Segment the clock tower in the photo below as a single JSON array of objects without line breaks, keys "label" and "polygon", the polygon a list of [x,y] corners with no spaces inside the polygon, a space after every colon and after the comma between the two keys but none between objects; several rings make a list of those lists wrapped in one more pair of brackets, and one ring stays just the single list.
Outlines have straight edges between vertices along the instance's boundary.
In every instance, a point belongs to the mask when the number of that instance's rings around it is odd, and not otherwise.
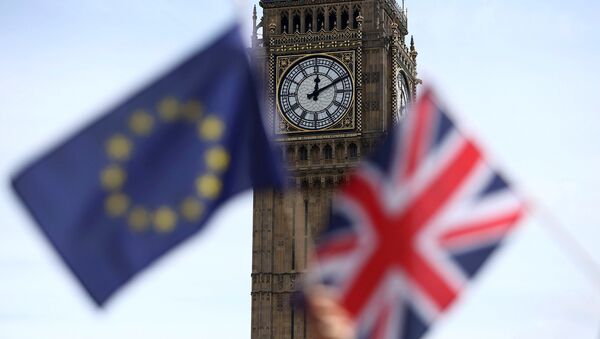
[{"label": "clock tower", "polygon": [[252,339],[312,338],[304,312],[291,308],[291,297],[307,265],[313,240],[327,220],[332,190],[345,181],[351,169],[357,165],[359,159],[371,151],[387,130],[402,120],[408,103],[415,97],[417,84],[416,59],[417,55],[412,38],[407,44],[407,11],[393,0],[260,0],[263,16],[259,22],[254,10],[252,44],[255,62],[265,81],[266,113],[267,124],[280,146],[290,171],[290,193],[263,191],[254,193],[252,288]]}]

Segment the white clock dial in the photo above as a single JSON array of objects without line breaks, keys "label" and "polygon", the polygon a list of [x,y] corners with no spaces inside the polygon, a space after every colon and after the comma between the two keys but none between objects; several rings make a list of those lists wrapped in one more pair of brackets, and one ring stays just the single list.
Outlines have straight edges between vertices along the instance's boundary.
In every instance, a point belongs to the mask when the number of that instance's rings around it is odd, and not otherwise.
[{"label": "white clock dial", "polygon": [[406,79],[403,74],[404,73],[399,72],[397,76],[397,81],[396,79],[397,87],[397,110],[396,115],[397,121],[399,121],[405,116],[410,98],[408,87]]},{"label": "white clock dial", "polygon": [[353,92],[353,81],[347,68],[334,58],[323,56],[310,56],[300,60],[290,67],[281,80],[278,95],[278,105],[286,120],[298,128],[306,130],[318,130],[330,127],[339,121],[346,113],[352,104]]}]

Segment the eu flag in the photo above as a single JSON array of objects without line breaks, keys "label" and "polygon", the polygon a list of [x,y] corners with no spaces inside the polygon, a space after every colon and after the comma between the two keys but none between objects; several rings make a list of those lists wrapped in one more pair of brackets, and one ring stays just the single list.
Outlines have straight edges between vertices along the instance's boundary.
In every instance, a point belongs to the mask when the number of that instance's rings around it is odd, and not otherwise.
[{"label": "eu flag", "polygon": [[148,87],[132,97],[19,173],[13,181],[14,188],[47,237],[99,306],[134,275],[177,244],[199,231],[222,202],[241,191],[253,187],[280,187],[283,182],[278,159],[263,128],[256,83],[251,71],[245,49],[236,27],[229,30],[208,47],[192,57]]}]

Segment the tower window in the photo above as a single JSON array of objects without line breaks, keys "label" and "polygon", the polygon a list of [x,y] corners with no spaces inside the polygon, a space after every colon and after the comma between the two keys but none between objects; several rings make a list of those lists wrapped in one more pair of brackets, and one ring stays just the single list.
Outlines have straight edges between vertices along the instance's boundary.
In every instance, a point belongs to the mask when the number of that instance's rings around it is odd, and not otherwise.
[{"label": "tower window", "polygon": [[292,17],[292,23],[293,27],[292,28],[292,32],[300,32],[300,23],[301,21],[299,12],[294,12],[293,16]]},{"label": "tower window", "polygon": [[331,146],[330,145],[326,145],[323,150],[323,153],[324,159],[328,160],[332,159],[333,155],[333,151]]},{"label": "tower window", "polygon": [[302,146],[299,150],[299,160],[304,161],[308,160],[308,152],[306,147],[304,146]]},{"label": "tower window", "polygon": [[325,19],[324,13],[322,9],[319,9],[319,11],[317,15],[317,26],[316,30],[319,31],[324,29],[324,25]]},{"label": "tower window", "polygon": [[358,21],[357,19],[360,14],[360,9],[357,5],[357,7],[354,7],[353,12],[353,19],[352,23],[353,29],[358,29]]},{"label": "tower window", "polygon": [[311,161],[315,162],[319,162],[319,155],[320,151],[318,146],[314,145],[315,146],[312,146],[310,153]]},{"label": "tower window", "polygon": [[336,19],[337,17],[336,12],[334,9],[329,12],[329,25],[328,30],[333,30],[336,26],[337,24]]},{"label": "tower window", "polygon": [[336,145],[335,150],[336,159],[339,161],[343,160],[344,154],[344,145],[340,143]]},{"label": "tower window", "polygon": [[349,158],[353,159],[358,157],[357,147],[356,144],[352,143],[348,145],[348,154]]},{"label": "tower window", "polygon": [[290,146],[286,150],[286,158],[288,162],[293,163],[295,160],[295,153],[294,148]]},{"label": "tower window", "polygon": [[289,21],[287,13],[282,13],[281,17],[280,28],[280,33],[282,34],[284,33],[288,33],[288,27]]},{"label": "tower window", "polygon": [[350,19],[347,7],[342,10],[341,17],[341,29],[346,29],[349,25],[349,19]]},{"label": "tower window", "polygon": [[307,11],[305,14],[305,30],[308,31],[313,31],[315,30],[313,26],[312,28],[313,16],[311,11]]}]

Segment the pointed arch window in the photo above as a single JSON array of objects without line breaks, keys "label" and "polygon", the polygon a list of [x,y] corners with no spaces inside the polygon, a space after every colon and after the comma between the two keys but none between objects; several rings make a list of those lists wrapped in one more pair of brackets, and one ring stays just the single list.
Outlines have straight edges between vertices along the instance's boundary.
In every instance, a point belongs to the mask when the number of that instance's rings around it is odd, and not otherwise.
[{"label": "pointed arch window", "polygon": [[356,6],[353,8],[353,12],[352,17],[353,17],[352,24],[352,28],[354,29],[358,29],[358,16],[360,16],[360,6]]},{"label": "pointed arch window", "polygon": [[301,146],[299,150],[299,160],[304,161],[308,160],[308,152],[306,147],[305,146]]},{"label": "pointed arch window", "polygon": [[345,29],[349,27],[350,21],[349,22],[350,18],[349,12],[347,7],[345,7],[342,9],[341,18],[341,29]]},{"label": "pointed arch window", "polygon": [[288,33],[288,26],[289,22],[288,15],[286,12],[282,12],[281,16],[280,27],[280,32],[281,34],[286,33]]},{"label": "pointed arch window", "polygon": [[295,32],[300,32],[300,22],[301,24],[300,12],[296,11],[295,11],[292,16],[292,32],[297,33]]},{"label": "pointed arch window", "polygon": [[305,19],[304,17],[305,22],[305,26],[304,26],[306,31],[313,31],[315,30],[313,26],[312,28],[313,20],[313,15],[311,10],[307,10],[305,13]]},{"label": "pointed arch window", "polygon": [[348,156],[350,159],[354,159],[358,157],[358,152],[357,145],[353,143],[352,143],[348,145]]},{"label": "pointed arch window", "polygon": [[333,151],[331,145],[326,145],[323,150],[323,156],[325,160],[331,160],[333,157]]},{"label": "pointed arch window", "polygon": [[317,26],[316,31],[324,30],[325,18],[324,12],[322,8],[319,8],[317,15]]},{"label": "pointed arch window", "polygon": [[331,9],[329,13],[329,18],[328,16],[329,22],[328,30],[332,31],[335,27],[336,28],[337,23],[336,18],[337,20],[337,14],[335,9]]}]

